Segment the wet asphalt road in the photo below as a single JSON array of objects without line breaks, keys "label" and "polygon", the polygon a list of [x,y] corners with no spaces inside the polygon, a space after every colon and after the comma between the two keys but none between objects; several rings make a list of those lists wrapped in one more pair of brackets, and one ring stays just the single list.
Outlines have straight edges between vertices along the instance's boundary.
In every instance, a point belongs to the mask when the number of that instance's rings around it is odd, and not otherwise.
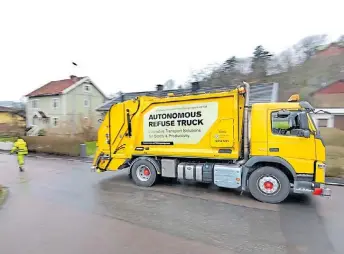
[{"label": "wet asphalt road", "polygon": [[332,199],[303,196],[292,197],[286,203],[278,205],[269,205],[260,203],[247,196],[242,196],[232,191],[224,191],[203,186],[190,186],[168,183],[160,184],[148,189],[138,187],[132,184],[125,172],[120,172],[97,174],[89,171],[90,164],[61,160],[27,158],[26,173],[17,172],[15,156],[0,154],[0,182],[10,187],[10,195],[5,205],[0,211],[0,254],[30,254],[109,253],[124,254],[137,253],[144,254],[157,253],[161,254],[184,253],[241,253],[276,253],[301,254],[305,253],[320,254],[344,253],[344,221],[343,217],[344,203],[343,198],[344,188],[334,187]]}]

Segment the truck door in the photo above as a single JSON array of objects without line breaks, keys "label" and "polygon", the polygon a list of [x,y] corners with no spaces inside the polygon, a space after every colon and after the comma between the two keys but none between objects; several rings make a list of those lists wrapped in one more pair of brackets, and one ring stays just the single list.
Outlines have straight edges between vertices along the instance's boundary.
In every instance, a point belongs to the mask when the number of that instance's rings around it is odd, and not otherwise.
[{"label": "truck door", "polygon": [[[277,156],[282,158],[289,162],[294,168],[297,173],[314,174],[314,162],[316,159],[315,140],[312,134],[309,138],[294,136],[291,131],[287,131],[276,128],[276,122],[280,122],[281,120],[277,115],[277,110],[272,110],[267,112],[269,114],[267,118],[269,122],[268,125],[268,156]],[[290,111],[293,112],[298,112],[296,111]]]}]

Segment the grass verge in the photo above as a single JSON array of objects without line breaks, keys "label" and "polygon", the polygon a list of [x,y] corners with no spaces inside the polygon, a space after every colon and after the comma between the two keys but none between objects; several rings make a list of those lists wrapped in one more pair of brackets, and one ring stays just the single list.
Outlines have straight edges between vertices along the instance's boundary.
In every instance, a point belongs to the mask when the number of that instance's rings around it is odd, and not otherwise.
[{"label": "grass verge", "polygon": [[8,189],[0,185],[0,208],[6,200],[8,193]]},{"label": "grass verge", "polygon": [[18,139],[17,138],[13,137],[1,137],[0,135],[0,142],[14,142]]},{"label": "grass verge", "polygon": [[343,177],[344,175],[344,147],[338,146],[326,146],[326,162],[327,166],[326,175],[328,177]]},{"label": "grass verge", "polygon": [[87,156],[91,156],[95,154],[96,152],[96,141],[91,141],[93,142],[88,142],[84,143],[86,144],[86,150]]},{"label": "grass verge", "polygon": [[320,128],[321,135],[325,141],[326,149],[326,162],[327,166],[326,175],[328,177],[344,177],[344,131],[338,129],[332,128]]}]

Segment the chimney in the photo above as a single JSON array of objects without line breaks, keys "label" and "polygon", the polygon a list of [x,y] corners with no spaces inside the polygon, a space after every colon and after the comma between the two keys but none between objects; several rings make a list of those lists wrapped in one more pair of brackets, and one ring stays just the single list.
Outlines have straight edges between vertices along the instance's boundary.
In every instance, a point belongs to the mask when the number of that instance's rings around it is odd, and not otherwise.
[{"label": "chimney", "polygon": [[78,81],[78,77],[74,75],[70,75],[70,79],[74,81],[74,82]]},{"label": "chimney", "polygon": [[157,85],[156,86],[156,90],[158,91],[162,91],[163,89],[163,85],[159,84]]},{"label": "chimney", "polygon": [[193,92],[195,92],[199,90],[200,89],[200,85],[199,82],[192,82],[191,85],[192,85],[191,90]]}]

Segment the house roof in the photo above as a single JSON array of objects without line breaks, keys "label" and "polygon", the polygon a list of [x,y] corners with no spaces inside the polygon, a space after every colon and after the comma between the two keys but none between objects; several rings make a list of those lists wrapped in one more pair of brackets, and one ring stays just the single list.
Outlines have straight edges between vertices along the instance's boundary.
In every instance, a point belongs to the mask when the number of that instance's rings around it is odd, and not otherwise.
[{"label": "house roof", "polygon": [[339,47],[344,47],[344,42],[340,41],[342,42],[333,42],[329,44],[319,46],[315,49],[318,51],[322,51],[328,49],[330,47],[334,47],[332,46]]},{"label": "house roof", "polygon": [[309,94],[312,96],[319,93],[324,94],[329,94],[344,93],[344,79],[340,79],[340,80],[334,82],[326,86],[320,88],[316,90]]},{"label": "house roof", "polygon": [[[342,107],[332,107],[330,108],[315,108],[315,112],[317,112],[316,114],[320,114],[324,115],[328,114],[324,112],[328,112],[333,115],[343,115],[344,113],[344,108]],[[319,110],[321,112],[318,112]]]},{"label": "house roof", "polygon": [[52,81],[46,84],[26,95],[26,97],[33,97],[40,96],[55,95],[62,94],[64,90],[72,86],[83,78],[84,77],[78,77],[72,76],[68,79],[60,80],[56,81]]},{"label": "house roof", "polygon": [[0,101],[0,106],[4,107],[13,108],[21,109],[25,108],[25,104],[21,102],[9,101]]},{"label": "house roof", "polygon": [[[174,95],[179,96],[186,94],[191,93],[191,87],[186,89],[165,90],[159,91],[149,91],[137,92],[125,93],[110,100],[104,103],[104,104],[97,108],[97,111],[108,111],[112,105],[116,104],[120,102],[133,99],[139,96],[144,96],[144,95],[160,97],[165,97],[169,93],[174,93]],[[251,95],[250,100],[251,104],[255,103],[264,102],[276,102],[278,98],[278,83],[267,83],[265,84],[251,84],[250,89],[251,89],[250,94]],[[220,87],[202,88],[197,91],[199,93],[206,93],[218,91],[226,91],[234,89],[237,86],[235,85],[224,87]]]},{"label": "house roof", "polygon": [[0,106],[0,112],[12,112],[13,110],[13,109],[8,107]]},{"label": "house roof", "polygon": [[8,112],[13,114],[18,115],[24,118],[26,118],[25,111],[21,109],[17,109],[13,108],[0,106],[0,112]]}]

